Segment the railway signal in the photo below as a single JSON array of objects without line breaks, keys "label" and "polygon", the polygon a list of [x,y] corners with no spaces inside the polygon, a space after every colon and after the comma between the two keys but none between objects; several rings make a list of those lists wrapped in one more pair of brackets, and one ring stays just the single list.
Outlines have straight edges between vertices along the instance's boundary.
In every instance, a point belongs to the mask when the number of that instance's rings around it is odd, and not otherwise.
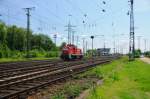
[{"label": "railway signal", "polygon": [[94,36],[91,36],[92,42],[92,58],[93,56],[93,42]]}]

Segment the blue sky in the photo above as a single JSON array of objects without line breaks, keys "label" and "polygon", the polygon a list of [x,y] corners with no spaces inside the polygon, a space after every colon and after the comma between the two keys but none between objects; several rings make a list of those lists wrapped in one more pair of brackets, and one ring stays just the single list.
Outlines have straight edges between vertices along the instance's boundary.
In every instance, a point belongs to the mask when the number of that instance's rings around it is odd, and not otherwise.
[{"label": "blue sky", "polygon": [[[56,32],[58,35],[58,40],[57,38],[58,45],[63,41],[67,41],[66,39],[67,35],[66,28],[63,26],[67,25],[69,20],[71,21],[72,25],[73,25],[77,26],[73,29],[76,31],[75,35],[80,37],[80,41],[79,45],[82,49],[82,42],[81,38],[85,36],[89,46],[87,47],[91,48],[91,41],[89,38],[90,35],[105,35],[106,42],[106,46],[109,47],[113,48],[113,42],[115,39],[116,45],[116,47],[123,48],[124,48],[124,52],[128,52],[129,24],[129,16],[127,16],[127,13],[129,9],[129,5],[128,0],[12,0],[0,0],[0,14],[3,14],[0,18],[2,20],[7,24],[9,25],[13,25],[14,24],[21,27],[26,27],[26,12],[21,8],[31,7],[35,7],[35,8],[31,13],[31,29],[36,33],[41,33],[49,35],[51,38]],[[150,49],[150,39],[149,41],[150,33],[150,19],[149,21],[150,15],[150,1],[148,0],[135,0],[135,21],[136,45],[137,48],[137,36],[142,36],[141,41],[141,47],[144,51],[144,46],[143,39],[147,39],[147,49]],[[101,37],[96,37],[94,41],[94,47],[96,48],[103,47],[104,39]],[[106,11],[104,14],[101,9],[105,9]],[[103,1],[107,2],[104,6]],[[83,25],[83,20],[85,21],[85,25]],[[72,16],[70,17],[67,15],[71,14]],[[87,17],[83,17],[86,13]],[[115,34],[115,38],[113,37]],[[123,35],[120,34],[125,34]]]}]

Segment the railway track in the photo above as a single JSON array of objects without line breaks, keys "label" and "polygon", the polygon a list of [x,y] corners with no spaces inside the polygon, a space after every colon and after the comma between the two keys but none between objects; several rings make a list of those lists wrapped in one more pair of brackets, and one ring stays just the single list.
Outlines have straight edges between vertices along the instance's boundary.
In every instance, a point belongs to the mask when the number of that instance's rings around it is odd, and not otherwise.
[{"label": "railway track", "polygon": [[110,57],[111,58],[107,58],[93,59],[71,62],[61,62],[56,64],[56,62],[47,64],[48,65],[33,65],[32,68],[29,69],[30,66],[27,67],[26,68],[26,69],[21,66],[22,67],[18,69],[21,69],[25,70],[21,74],[15,67],[14,71],[10,71],[13,72],[14,72],[18,71],[16,74],[12,74],[6,75],[5,74],[1,75],[0,82],[0,99],[10,99],[8,98],[15,99],[19,99],[23,96],[25,96],[22,94],[27,94],[30,92],[36,91],[38,89],[42,88],[62,79],[64,79],[74,74],[76,74],[84,71],[96,65],[104,63],[109,62],[113,59]]},{"label": "railway track", "polygon": [[35,65],[41,65],[46,64],[59,62],[63,62],[63,61],[59,59],[53,60],[55,59],[51,60],[42,60],[30,61],[16,62],[9,63],[11,62],[5,63],[0,63],[0,70],[9,70],[21,68],[28,67]]},{"label": "railway track", "polygon": [[1,67],[3,68],[0,68],[0,79],[3,80],[1,79],[8,77],[6,78],[14,76],[27,74],[31,72],[35,72],[42,71],[46,70],[47,71],[55,70],[56,66],[56,65],[60,67],[60,68],[64,68],[63,67],[62,65],[66,64],[65,65],[69,64],[71,65],[79,63],[77,62],[81,63],[79,62],[84,62],[84,60],[80,61],[77,61],[65,62],[61,60],[53,61],[48,60],[44,61],[45,60],[41,61],[32,61],[28,63],[27,62],[23,62],[23,64],[20,64],[20,62],[16,63],[10,63],[6,64],[6,63],[2,65],[1,63],[0,66]]},{"label": "railway track", "polygon": [[57,67],[58,65],[60,69],[61,68],[65,67],[62,65],[66,64],[65,65],[71,64],[69,65],[77,64],[77,62],[71,62],[67,63],[65,62],[61,62],[59,63],[50,63],[39,65],[32,65],[29,67],[18,68],[10,70],[4,70],[0,72],[0,79],[6,78],[7,76],[7,78],[13,76],[22,75],[27,74],[32,72],[33,74],[33,72],[44,71],[44,70],[47,71],[51,71],[59,68]]}]

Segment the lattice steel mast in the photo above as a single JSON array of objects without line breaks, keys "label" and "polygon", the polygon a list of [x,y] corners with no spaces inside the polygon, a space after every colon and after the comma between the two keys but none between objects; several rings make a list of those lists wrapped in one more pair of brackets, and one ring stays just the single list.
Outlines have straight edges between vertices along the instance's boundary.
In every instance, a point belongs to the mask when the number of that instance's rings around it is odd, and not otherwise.
[{"label": "lattice steel mast", "polygon": [[130,17],[130,40],[129,44],[130,42],[129,47],[129,59],[130,61],[134,60],[134,56],[135,46],[135,38],[134,34],[135,36],[134,29],[134,9],[133,11],[134,0],[130,0],[131,3],[130,8],[131,6]]},{"label": "lattice steel mast", "polygon": [[31,17],[30,11],[34,9],[35,9],[35,7],[31,7],[29,8],[23,8],[27,13],[26,12],[27,18],[27,56],[29,59],[29,55],[30,45],[30,15]]}]

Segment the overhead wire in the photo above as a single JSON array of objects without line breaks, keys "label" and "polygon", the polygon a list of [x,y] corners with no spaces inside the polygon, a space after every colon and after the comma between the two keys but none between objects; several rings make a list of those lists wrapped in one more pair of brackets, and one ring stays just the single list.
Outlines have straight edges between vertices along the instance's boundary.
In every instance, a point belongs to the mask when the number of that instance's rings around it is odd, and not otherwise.
[{"label": "overhead wire", "polygon": [[[23,17],[18,17],[17,15],[23,15],[25,17],[26,17],[25,14],[24,15],[22,14],[23,12],[22,12],[19,10],[19,11],[18,10],[14,10],[18,12],[12,13],[13,11],[11,10],[11,14],[9,15],[10,17],[9,17],[11,19],[11,21],[15,22],[13,24],[20,25],[16,23],[24,24],[25,23],[26,24],[27,23],[21,20],[24,20]],[[39,20],[39,18],[35,18],[33,15],[31,17],[34,17],[33,20],[36,20],[36,21]],[[8,5],[5,5],[5,7],[7,6],[8,8],[5,8],[5,9],[11,8]],[[5,16],[8,16],[8,14],[5,13],[3,13]],[[47,24],[46,22],[43,23]],[[16,21],[18,21],[16,22]],[[23,23],[24,22],[24,23]]]},{"label": "overhead wire", "polygon": [[[59,24],[62,24],[63,23],[63,19],[61,19],[61,17],[57,16],[58,15],[51,11],[49,8],[46,6],[47,4],[43,5],[43,3],[40,3],[40,5],[42,6],[42,8],[46,9],[51,15],[54,16],[54,18],[56,18],[58,22],[59,21]],[[30,2],[32,2],[35,3],[36,5],[39,5],[39,2],[37,2],[37,0],[36,1],[35,0],[30,0]],[[33,1],[34,1],[34,2]],[[43,5],[43,6],[42,5]]]},{"label": "overhead wire", "polygon": [[[64,0],[73,8],[71,9],[75,9],[75,10],[80,12],[82,18],[84,18],[85,13],[87,16],[85,17],[89,19],[88,20],[90,19],[86,12],[81,9],[76,3],[73,3],[69,0]],[[78,13],[78,12],[77,11],[77,13]]]}]

